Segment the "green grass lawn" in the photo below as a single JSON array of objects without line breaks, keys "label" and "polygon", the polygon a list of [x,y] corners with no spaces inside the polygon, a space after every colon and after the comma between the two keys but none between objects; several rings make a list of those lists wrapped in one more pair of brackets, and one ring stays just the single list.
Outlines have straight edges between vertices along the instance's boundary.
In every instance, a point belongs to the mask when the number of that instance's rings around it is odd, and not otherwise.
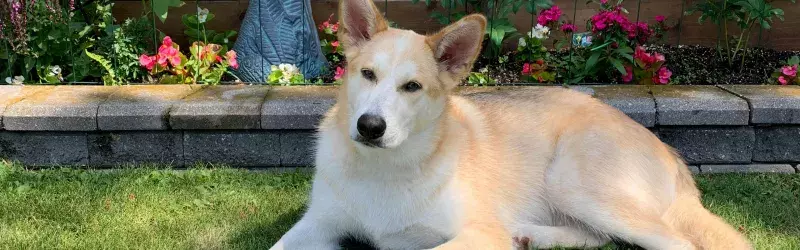
[{"label": "green grass lawn", "polygon": [[[280,237],[301,215],[309,188],[310,175],[302,173],[273,173],[221,168],[197,168],[185,171],[142,167],[111,171],[56,169],[32,171],[0,162],[0,249],[266,249]],[[800,175],[715,175],[698,177],[698,182],[705,193],[704,201],[709,208],[746,232],[758,249],[800,249]]]}]

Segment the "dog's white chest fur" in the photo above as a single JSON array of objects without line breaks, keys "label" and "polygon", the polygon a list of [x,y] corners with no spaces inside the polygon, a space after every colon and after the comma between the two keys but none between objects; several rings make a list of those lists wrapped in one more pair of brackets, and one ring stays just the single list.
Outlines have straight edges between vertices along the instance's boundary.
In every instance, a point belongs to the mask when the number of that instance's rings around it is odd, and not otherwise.
[{"label": "dog's white chest fur", "polygon": [[[342,154],[341,146],[337,144],[337,139],[346,139],[335,135],[319,141],[317,159],[319,168],[312,195],[312,204],[331,209],[347,215],[340,218],[342,229],[355,236],[366,237],[379,247],[385,249],[417,249],[433,247],[446,241],[454,235],[460,221],[455,220],[459,217],[458,208],[459,198],[455,195],[454,188],[455,183],[443,183],[445,173],[427,173],[428,178],[421,178],[422,172],[418,166],[403,165],[399,162],[385,161],[367,158],[354,158]],[[444,161],[434,159],[431,163]]]}]

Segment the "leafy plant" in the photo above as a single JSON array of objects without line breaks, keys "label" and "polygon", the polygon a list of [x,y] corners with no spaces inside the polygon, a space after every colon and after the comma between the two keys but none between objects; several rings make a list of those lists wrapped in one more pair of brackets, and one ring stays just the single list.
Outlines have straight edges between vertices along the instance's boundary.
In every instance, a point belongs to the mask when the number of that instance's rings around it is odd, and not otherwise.
[{"label": "leafy plant", "polygon": [[[152,34],[153,30],[151,25],[149,25],[150,20],[143,16],[143,17],[132,19],[126,19],[123,24],[111,30],[109,34],[99,40],[97,44],[97,49],[91,52],[102,56],[111,63],[115,77],[112,84],[121,84],[140,81],[147,75],[147,71],[140,67],[138,61],[139,55],[145,53],[151,42],[148,34]],[[107,84],[106,79],[103,79]]]},{"label": "leafy plant", "polygon": [[772,74],[770,80],[771,83],[776,83],[782,85],[787,85],[792,83],[800,85],[800,78],[797,73],[798,69],[800,65],[800,57],[796,56],[793,56],[784,63],[784,66],[775,70]]},{"label": "leafy plant", "polygon": [[642,46],[638,46],[635,51],[634,56],[634,64],[624,66],[626,73],[622,75],[623,82],[628,83],[635,81],[636,83],[644,85],[660,84],[662,85],[670,83],[672,72],[662,65],[666,62],[664,55],[656,52],[648,53]]},{"label": "leafy plant", "polygon": [[224,50],[228,50],[230,43],[230,39],[238,33],[232,30],[221,32],[207,29],[205,24],[214,19],[215,15],[207,9],[201,9],[198,7],[196,15],[186,14],[182,16],[182,22],[186,28],[184,34],[188,36],[190,42],[202,41],[203,43],[210,44],[218,44],[222,46]]},{"label": "leafy plant", "polygon": [[87,56],[101,65],[103,69],[106,73],[102,78],[105,85],[118,85],[119,83],[116,76],[113,68],[112,67],[111,62],[100,55],[89,52],[88,50],[84,50]]},{"label": "leafy plant", "polygon": [[496,82],[495,80],[487,75],[489,69],[485,68],[481,68],[478,72],[470,72],[470,73],[467,79],[467,83],[472,85],[475,86],[483,86],[491,84],[495,84]]},{"label": "leafy plant", "polygon": [[[476,0],[441,0],[440,3],[443,8],[447,10],[446,13],[439,12],[435,12],[430,16],[442,24],[449,24],[454,21],[458,20],[467,14],[466,10],[478,13],[482,13],[488,18],[488,23],[485,35],[488,37],[485,55],[491,57],[501,55],[502,44],[508,39],[518,34],[517,30],[509,19],[509,16],[516,13],[524,6],[529,13],[536,13],[538,9],[552,7],[552,0],[490,0],[486,1]],[[431,0],[426,0],[425,4],[431,7]],[[419,2],[419,0],[412,0],[413,4]]]},{"label": "leafy plant", "polygon": [[270,74],[267,78],[267,83],[272,84],[286,85],[299,84],[304,83],[305,79],[303,75],[300,71],[295,65],[289,64],[280,64],[278,65],[271,65],[271,70]]},{"label": "leafy plant", "polygon": [[151,0],[150,4],[152,9],[154,13],[160,20],[163,24],[168,16],[168,9],[171,7],[182,7],[185,3],[181,0]]},{"label": "leafy plant", "polygon": [[[746,51],[753,28],[758,25],[762,28],[767,30],[771,28],[774,17],[784,21],[784,12],[782,9],[773,7],[770,0],[707,0],[696,4],[684,14],[691,15],[697,12],[701,12],[698,21],[701,25],[707,20],[709,20],[720,28],[723,34],[721,40],[717,46],[719,55],[727,60],[729,66],[733,67],[737,56],[741,56],[740,70],[743,70],[746,57]],[[730,21],[734,23],[740,28],[738,35],[732,35],[729,26]],[[788,0],[793,4],[797,0]]]},{"label": "leafy plant", "polygon": [[219,44],[205,44],[201,42],[195,42],[189,47],[190,55],[188,58],[179,50],[179,46],[173,43],[170,37],[166,36],[163,40],[156,55],[150,56],[146,54],[142,54],[139,59],[140,64],[149,71],[150,75],[160,77],[159,82],[165,84],[197,84],[197,83],[214,85],[219,83],[223,75],[228,71],[228,67],[238,68],[237,56],[235,51],[231,50],[226,52]]}]

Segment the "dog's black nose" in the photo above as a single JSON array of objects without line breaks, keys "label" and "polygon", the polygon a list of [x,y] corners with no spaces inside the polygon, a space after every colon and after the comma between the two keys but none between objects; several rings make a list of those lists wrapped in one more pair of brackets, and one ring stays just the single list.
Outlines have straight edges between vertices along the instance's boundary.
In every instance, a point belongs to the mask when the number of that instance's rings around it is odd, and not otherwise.
[{"label": "dog's black nose", "polygon": [[357,125],[357,129],[360,135],[367,139],[372,140],[382,137],[386,129],[386,125],[385,120],[381,117],[377,115],[369,114],[365,114],[358,118]]}]

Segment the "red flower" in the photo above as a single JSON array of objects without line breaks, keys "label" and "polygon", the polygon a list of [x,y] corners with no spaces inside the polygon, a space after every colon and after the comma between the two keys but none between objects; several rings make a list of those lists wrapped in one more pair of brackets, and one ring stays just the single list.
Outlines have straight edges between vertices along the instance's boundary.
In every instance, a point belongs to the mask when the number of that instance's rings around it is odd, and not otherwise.
[{"label": "red flower", "polygon": [[335,80],[339,80],[340,79],[344,76],[345,72],[346,72],[344,68],[340,67],[337,66],[334,77]]},{"label": "red flower", "polygon": [[144,67],[148,70],[152,70],[154,68],[156,60],[156,56],[149,56],[145,54],[142,54],[139,58],[140,65]]},{"label": "red flower", "polygon": [[545,62],[541,59],[537,59],[536,62],[536,64],[541,65],[545,64],[543,63]]},{"label": "red flower", "polygon": [[524,75],[529,75],[531,72],[531,68],[529,63],[525,63],[523,66],[522,73]]},{"label": "red flower", "polygon": [[331,42],[331,46],[334,48],[337,48],[339,46],[339,42],[338,40],[336,41]]}]

